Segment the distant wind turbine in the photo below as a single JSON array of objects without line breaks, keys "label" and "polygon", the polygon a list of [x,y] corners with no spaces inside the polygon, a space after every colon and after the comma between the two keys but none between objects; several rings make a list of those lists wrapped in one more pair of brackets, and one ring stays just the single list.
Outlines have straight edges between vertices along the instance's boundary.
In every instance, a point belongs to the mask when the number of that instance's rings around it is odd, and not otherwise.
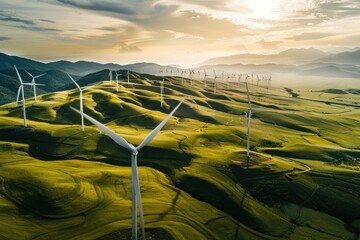
[{"label": "distant wind turbine", "polygon": [[119,80],[118,79],[121,74],[119,73],[117,72],[119,71],[115,71],[116,75],[116,91],[118,94],[118,82]]},{"label": "distant wind turbine", "polygon": [[18,106],[20,91],[22,96],[23,113],[24,123],[24,127],[27,127],[26,112],[26,106],[24,90],[24,86],[31,86],[35,87],[37,85],[43,85],[45,84],[28,83],[24,83],[18,70],[16,66],[14,64],[14,67],[16,71],[18,78],[20,82],[20,86],[19,86],[17,95],[16,106]]},{"label": "distant wind turbine", "polygon": [[163,78],[161,82],[160,83],[160,95],[161,109],[163,106],[163,101],[164,87],[164,82],[165,78],[163,75]]},{"label": "distant wind turbine", "polygon": [[267,111],[267,110],[260,109],[256,108],[252,108],[251,105],[250,93],[249,91],[248,84],[246,81],[246,86],[248,101],[248,112],[245,112],[245,114],[247,118],[247,164],[245,165],[249,166],[249,162],[251,158],[250,153],[250,127],[252,112],[253,110],[258,111],[268,112]]},{"label": "distant wind turbine", "polygon": [[82,113],[81,116],[81,127],[83,133],[84,131],[84,123],[83,106],[83,91],[87,90],[91,87],[89,87],[82,89],[78,84],[71,76],[68,72],[67,74],[69,77],[74,83],[79,90],[80,94],[80,112]]},{"label": "distant wind turbine", "polygon": [[213,70],[214,74],[213,85],[214,83],[214,92],[215,94],[217,89],[216,88],[216,79],[221,77],[217,75],[215,70]]},{"label": "distant wind turbine", "polygon": [[242,77],[242,73],[239,73],[238,76],[238,84],[237,84],[239,88],[240,84]]},{"label": "distant wind turbine", "polygon": [[209,73],[208,75],[205,69],[204,71],[204,87],[206,87],[207,86],[206,81],[206,80],[209,75]]},{"label": "distant wind turbine", "polygon": [[[46,73],[40,75],[34,76],[27,71],[25,70],[26,73],[32,77],[32,79],[31,83],[35,84],[35,82],[36,84],[35,79],[40,77],[46,75]],[[34,98],[35,102],[37,101],[36,88],[36,86],[34,85],[32,85],[33,90],[34,94]],[[42,85],[44,85],[43,83]]]},{"label": "distant wind turbine", "polygon": [[112,85],[113,76],[112,72],[113,74],[113,70],[109,69],[109,78]]},{"label": "distant wind turbine", "polygon": [[195,69],[190,69],[189,72],[190,84],[193,85],[193,80],[195,73]]},{"label": "distant wind turbine", "polygon": [[94,124],[102,131],[106,134],[115,142],[119,145],[127,149],[131,154],[131,159],[132,181],[132,239],[137,240],[137,208],[138,206],[140,217],[140,222],[142,230],[142,238],[145,240],[145,232],[143,212],[142,202],[140,189],[138,172],[137,163],[137,156],[139,151],[146,145],[151,142],[156,135],[160,131],[170,118],[180,106],[182,103],[181,101],[166,118],[154,129],[150,132],[140,144],[136,147],[129,143],[122,137],[109,129],[105,126],[96,120],[76,109],[71,107],[71,109],[83,116],[88,120]]},{"label": "distant wind turbine", "polygon": [[129,70],[127,70],[127,77],[128,85],[130,83]]}]

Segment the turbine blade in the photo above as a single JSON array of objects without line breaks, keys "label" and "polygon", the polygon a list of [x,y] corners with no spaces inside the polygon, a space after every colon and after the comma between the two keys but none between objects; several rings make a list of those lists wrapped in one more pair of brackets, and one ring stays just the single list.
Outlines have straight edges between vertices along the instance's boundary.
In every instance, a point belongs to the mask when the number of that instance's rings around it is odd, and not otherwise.
[{"label": "turbine blade", "polygon": [[28,87],[28,85],[32,86],[36,85],[37,86],[45,86],[45,84],[29,83],[24,83],[21,85],[27,85]]},{"label": "turbine blade", "polygon": [[89,89],[93,87],[94,86],[89,86],[85,88],[84,87],[83,91],[89,90]]},{"label": "turbine blade", "polygon": [[262,109],[256,108],[252,108],[250,109],[255,111],[262,112],[272,112],[264,109]]},{"label": "turbine blade", "polygon": [[22,85],[20,85],[20,87],[18,89],[16,101],[16,107],[18,105],[20,94],[22,87]]},{"label": "turbine blade", "polygon": [[22,78],[21,77],[16,66],[14,64],[14,67],[16,71],[18,78],[21,83],[22,85],[23,83]]},{"label": "turbine blade", "polygon": [[81,90],[80,86],[79,86],[75,80],[73,79],[69,73],[67,73],[67,74],[71,80],[72,80],[79,90]]},{"label": "turbine blade", "polygon": [[26,70],[24,71],[33,78],[35,77]]},{"label": "turbine blade", "polygon": [[42,74],[34,77],[34,78],[38,78],[47,74],[45,73]]},{"label": "turbine blade", "polygon": [[[130,151],[132,151],[135,147],[127,142],[125,139],[115,133],[99,122],[86,114],[82,113],[84,117],[95,125],[102,131],[107,135],[115,142]],[[72,107],[70,107],[71,109],[81,115],[81,112],[78,110]]]},{"label": "turbine blade", "polygon": [[167,117],[154,129],[153,129],[143,141],[141,144],[136,147],[136,148],[138,151],[152,140],[162,128],[167,122],[170,118],[180,106],[182,104],[182,100]]}]

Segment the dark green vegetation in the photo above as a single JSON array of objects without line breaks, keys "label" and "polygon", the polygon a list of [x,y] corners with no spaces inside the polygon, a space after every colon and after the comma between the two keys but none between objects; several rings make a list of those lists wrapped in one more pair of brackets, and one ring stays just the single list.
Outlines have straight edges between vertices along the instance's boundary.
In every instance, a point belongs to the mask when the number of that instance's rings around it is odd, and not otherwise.
[{"label": "dark green vegetation", "polygon": [[[139,155],[139,173],[147,233],[153,239],[344,239],[359,239],[360,229],[360,137],[360,112],[353,102],[359,102],[359,95],[297,91],[298,97],[294,98],[286,90],[278,88],[267,89],[250,85],[253,107],[263,108],[271,112],[254,112],[252,122],[251,149],[252,158],[250,167],[246,167],[246,120],[244,113],[247,107],[244,85],[234,86],[227,90],[221,83],[215,95],[210,87],[203,89],[200,81],[190,87],[189,81],[176,77],[166,77],[164,109],[160,108],[159,85],[160,77],[131,73],[131,84],[122,81],[117,94],[109,81],[97,82],[105,72],[100,72],[78,81],[82,84],[96,84],[89,90],[84,92],[84,111],[136,145],[155,127],[178,102],[185,98],[184,103],[160,133]],[[28,128],[22,127],[22,108],[11,103],[0,107],[0,239],[128,239],[131,223],[131,182],[129,153],[100,132],[96,127],[87,122],[84,134],[80,130],[80,117],[70,110],[69,106],[79,107],[79,94],[76,89],[40,95],[38,104],[27,98]]]},{"label": "dark green vegetation", "polygon": [[[82,82],[85,83],[89,81],[97,82],[103,80],[109,79],[109,71],[104,69],[122,70],[129,69],[133,71],[149,73],[158,73],[160,65],[152,63],[139,63],[124,65],[112,64],[114,63],[103,64],[94,62],[82,61],[75,62],[63,61],[44,63],[25,58],[14,56],[10,56],[0,52],[0,105],[13,101],[16,96],[19,84],[14,67],[15,64],[19,70],[22,77],[25,82],[31,81],[31,77],[23,70],[27,70],[34,76],[46,73],[46,75],[37,79],[37,83],[46,84],[45,86],[38,86],[38,93],[53,92],[55,91],[66,90],[73,88],[73,84],[66,73],[71,74],[76,80],[83,76],[84,78]],[[171,70],[175,73],[176,68],[169,66],[165,68]],[[29,88],[25,88],[25,95],[30,96]],[[120,81],[126,77],[124,76],[120,76]],[[113,72],[113,79],[115,79],[115,72]]]}]

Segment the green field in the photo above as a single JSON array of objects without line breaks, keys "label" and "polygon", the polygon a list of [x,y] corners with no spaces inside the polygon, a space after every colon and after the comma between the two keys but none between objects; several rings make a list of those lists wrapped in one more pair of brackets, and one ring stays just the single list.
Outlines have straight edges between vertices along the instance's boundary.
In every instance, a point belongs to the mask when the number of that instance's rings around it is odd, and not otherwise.
[{"label": "green field", "polygon": [[[266,109],[270,112],[253,112],[251,135],[251,164],[246,168],[246,118],[247,102],[245,86],[241,84],[226,88],[227,84],[220,84],[215,95],[210,83],[204,90],[202,82],[196,81],[194,86],[178,77],[166,77],[164,88],[164,108],[160,108],[160,77],[131,73],[131,84],[121,82],[118,94],[109,81],[98,82],[91,89],[84,92],[84,112],[101,122],[133,144],[138,145],[151,130],[183,99],[183,104],[152,142],[141,151],[138,157],[140,184],[143,202],[146,232],[148,239],[228,239],[232,240],[255,239],[360,239],[360,96],[357,91],[316,91],[275,87],[268,89],[249,84],[253,107]],[[85,132],[81,132],[79,115],[70,110],[70,105],[79,109],[79,93],[76,89],[40,95],[36,104],[32,98],[26,99],[28,127],[23,127],[22,106],[11,103],[0,106],[0,239],[96,239],[103,240],[131,238],[131,181],[130,154],[85,119]]]}]

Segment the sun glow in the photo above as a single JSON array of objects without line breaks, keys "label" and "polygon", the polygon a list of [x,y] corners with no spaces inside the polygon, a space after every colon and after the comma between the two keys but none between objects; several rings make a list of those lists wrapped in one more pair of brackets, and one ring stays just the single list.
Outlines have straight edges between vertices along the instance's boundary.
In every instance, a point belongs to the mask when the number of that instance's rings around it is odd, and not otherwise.
[{"label": "sun glow", "polygon": [[282,1],[280,0],[250,0],[246,2],[246,6],[252,10],[253,12],[250,17],[258,18],[277,19],[280,15],[279,8]]}]

